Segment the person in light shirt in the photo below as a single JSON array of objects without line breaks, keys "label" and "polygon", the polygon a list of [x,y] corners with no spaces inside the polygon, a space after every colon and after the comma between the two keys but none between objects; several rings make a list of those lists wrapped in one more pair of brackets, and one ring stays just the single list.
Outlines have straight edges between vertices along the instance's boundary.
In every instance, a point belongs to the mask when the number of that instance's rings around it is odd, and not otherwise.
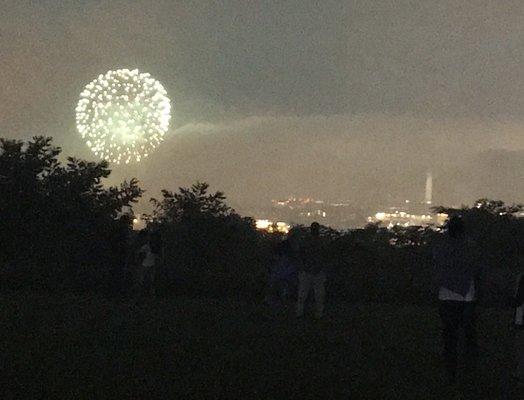
[{"label": "person in light shirt", "polygon": [[467,370],[469,372],[473,372],[476,366],[478,351],[476,329],[476,303],[479,286],[481,263],[479,252],[474,243],[467,236],[463,220],[459,217],[453,215],[448,222],[447,231],[435,245],[433,249],[433,260],[436,271],[438,289],[439,313],[443,326],[442,334],[444,349],[443,353],[446,371],[451,383],[455,382],[457,372],[459,331],[461,327],[464,333],[464,352]]},{"label": "person in light shirt", "polygon": [[155,251],[155,245],[154,236],[144,229],[145,230],[140,231],[139,236],[138,263],[137,276],[138,293],[139,297],[146,295],[150,296],[154,295],[155,268],[157,263],[158,251]]}]

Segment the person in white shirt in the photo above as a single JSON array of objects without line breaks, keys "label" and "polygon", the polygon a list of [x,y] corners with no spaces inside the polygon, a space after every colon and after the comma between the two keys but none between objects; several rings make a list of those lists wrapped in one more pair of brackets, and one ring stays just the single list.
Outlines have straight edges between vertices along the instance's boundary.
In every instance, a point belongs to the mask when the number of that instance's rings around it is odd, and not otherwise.
[{"label": "person in white shirt", "polygon": [[137,283],[139,292],[139,296],[146,295],[154,295],[154,287],[155,269],[157,261],[157,256],[152,248],[151,236],[147,230],[141,230],[139,236],[138,262],[137,271]]},{"label": "person in white shirt", "polygon": [[446,233],[433,249],[433,260],[437,270],[439,309],[439,314],[443,324],[443,330],[442,335],[444,348],[443,355],[447,373],[451,384],[456,381],[459,329],[462,328],[464,332],[464,351],[467,370],[472,373],[476,366],[478,351],[476,329],[476,305],[479,276],[481,269],[479,258],[473,243],[467,239],[464,224],[461,218],[453,217],[448,221]]}]

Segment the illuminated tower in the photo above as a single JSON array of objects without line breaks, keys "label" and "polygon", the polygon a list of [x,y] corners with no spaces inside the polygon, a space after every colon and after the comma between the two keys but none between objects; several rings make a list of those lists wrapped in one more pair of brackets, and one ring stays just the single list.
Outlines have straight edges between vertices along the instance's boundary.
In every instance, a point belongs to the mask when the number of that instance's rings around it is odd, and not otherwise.
[{"label": "illuminated tower", "polygon": [[426,178],[425,193],[425,203],[429,205],[432,204],[432,185],[433,187],[432,180],[432,176],[431,172],[427,172]]}]

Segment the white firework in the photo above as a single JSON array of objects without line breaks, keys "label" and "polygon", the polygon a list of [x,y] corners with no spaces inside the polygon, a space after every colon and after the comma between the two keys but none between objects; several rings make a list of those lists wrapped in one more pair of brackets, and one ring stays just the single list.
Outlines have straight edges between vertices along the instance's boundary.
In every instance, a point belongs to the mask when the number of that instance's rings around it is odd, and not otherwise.
[{"label": "white firework", "polygon": [[147,157],[162,141],[164,136],[168,129],[170,117],[170,101],[162,84],[154,79],[147,73],[142,73],[137,70],[120,69],[114,71],[110,71],[89,83],[81,94],[76,110],[76,119],[77,129],[95,155],[117,164],[133,161],[140,162],[142,158]]}]

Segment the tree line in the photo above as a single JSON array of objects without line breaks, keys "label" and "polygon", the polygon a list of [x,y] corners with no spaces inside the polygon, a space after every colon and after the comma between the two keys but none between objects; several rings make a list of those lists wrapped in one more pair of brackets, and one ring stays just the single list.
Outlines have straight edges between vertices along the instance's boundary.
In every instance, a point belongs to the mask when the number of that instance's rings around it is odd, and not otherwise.
[{"label": "tree line", "polygon": [[[124,207],[132,207],[144,193],[135,179],[113,187],[104,187],[103,180],[111,174],[107,161],[89,162],[69,157],[65,163],[58,160],[61,150],[47,137],[35,137],[27,142],[0,138],[0,281],[3,288],[27,288],[53,290],[94,290],[113,293],[126,284],[126,277],[120,270],[125,239],[125,227],[120,216]],[[206,296],[230,296],[257,299],[262,297],[267,285],[267,273],[276,244],[281,240],[280,234],[258,231],[252,218],[241,216],[228,206],[223,192],[210,192],[208,183],[198,182],[188,188],[180,188],[176,191],[162,190],[160,199],[151,199],[152,213],[146,216],[149,228],[161,233],[164,245],[164,262],[157,278],[158,291],[166,295],[181,293]],[[328,291],[331,296],[352,301],[427,302],[433,298],[431,245],[441,232],[433,227],[396,227],[388,230],[374,223],[360,229],[339,231],[323,226],[321,233],[328,238]],[[462,217],[474,240],[478,243],[487,266],[483,301],[492,304],[503,304],[512,289],[515,274],[522,268],[524,245],[524,218],[518,218],[523,209],[522,205],[508,205],[499,200],[480,199],[472,205],[459,208],[435,207],[434,211]],[[305,228],[297,225],[289,234],[290,239],[299,242]]]}]

